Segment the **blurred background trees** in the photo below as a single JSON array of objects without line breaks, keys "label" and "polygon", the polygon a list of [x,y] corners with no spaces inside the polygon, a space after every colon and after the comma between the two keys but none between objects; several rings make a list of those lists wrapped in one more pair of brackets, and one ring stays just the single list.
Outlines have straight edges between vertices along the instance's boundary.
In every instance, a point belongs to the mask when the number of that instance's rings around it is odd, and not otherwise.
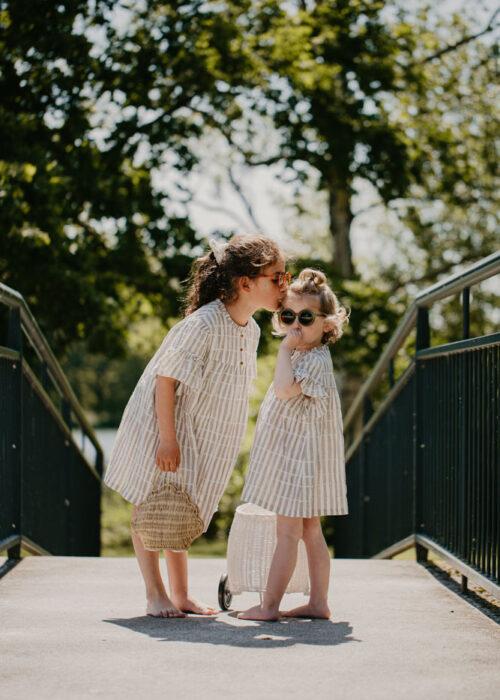
[{"label": "blurred background trees", "polygon": [[[165,2],[158,0],[33,0],[28,13],[22,3],[6,0],[0,6],[0,280],[24,294],[95,424],[115,425],[144,365],[169,327],[182,315],[182,290],[192,260],[204,250],[205,238],[258,228],[279,239],[296,257],[289,263],[293,272],[308,264],[323,268],[351,313],[351,324],[334,355],[346,402],[374,364],[406,306],[409,295],[498,248],[498,10],[492,0],[476,3],[470,10],[458,0],[436,6],[423,2],[372,0],[265,0]],[[260,361],[267,380],[275,348],[264,330]],[[272,179],[280,195],[270,206],[266,183]],[[486,333],[493,322],[485,312],[477,321]],[[228,490],[236,498],[241,471]],[[264,313],[256,317],[266,330],[269,318]]]}]

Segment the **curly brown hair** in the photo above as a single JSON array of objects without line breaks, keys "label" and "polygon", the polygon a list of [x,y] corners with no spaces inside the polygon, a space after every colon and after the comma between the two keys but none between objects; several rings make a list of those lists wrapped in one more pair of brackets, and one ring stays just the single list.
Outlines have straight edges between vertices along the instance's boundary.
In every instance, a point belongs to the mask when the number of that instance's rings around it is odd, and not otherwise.
[{"label": "curly brown hair", "polygon": [[[343,326],[348,320],[349,315],[327,283],[326,277],[321,271],[310,268],[306,268],[300,272],[299,277],[292,282],[287,292],[299,295],[305,294],[317,297],[321,312],[327,314],[328,320],[333,320],[335,324],[333,329],[324,333],[322,339],[322,344],[334,343],[339,340],[343,333]],[[279,319],[279,310],[273,317],[272,325],[277,335],[285,335],[285,330]]]},{"label": "curly brown hair", "polygon": [[189,287],[186,297],[185,317],[202,306],[218,298],[226,302],[234,301],[238,295],[236,283],[238,279],[245,276],[254,279],[267,267],[274,264],[284,256],[277,245],[270,239],[260,234],[239,234],[232,237],[227,243],[216,260],[215,255],[212,250],[193,263],[189,280]]}]

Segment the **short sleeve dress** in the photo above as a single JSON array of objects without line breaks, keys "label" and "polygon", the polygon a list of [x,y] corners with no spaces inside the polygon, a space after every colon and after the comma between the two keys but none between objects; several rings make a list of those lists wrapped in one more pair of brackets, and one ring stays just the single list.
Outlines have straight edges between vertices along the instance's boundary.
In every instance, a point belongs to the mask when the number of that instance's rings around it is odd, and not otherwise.
[{"label": "short sleeve dress", "polygon": [[285,400],[277,398],[272,383],[260,408],[242,499],[282,515],[292,517],[309,517],[325,515],[342,515],[348,512],[346,489],[343,434],[340,403],[335,381],[331,356],[327,346],[318,346],[306,351],[294,351],[291,359],[293,373],[296,381],[301,383],[302,393]]},{"label": "short sleeve dress", "polygon": [[[105,477],[105,483],[133,503],[138,504],[145,500],[151,489],[159,440],[155,403],[156,375],[176,379],[175,422],[181,457],[180,469],[183,473],[187,492],[198,506],[206,530],[222,496],[235,463],[247,425],[249,392],[257,371],[256,354],[260,330],[252,317],[244,327],[235,323],[221,300],[217,299],[184,318],[169,331],[162,344],[145,369],[125,409],[117,434]],[[159,481],[169,479],[180,485],[180,476],[166,471]]]}]

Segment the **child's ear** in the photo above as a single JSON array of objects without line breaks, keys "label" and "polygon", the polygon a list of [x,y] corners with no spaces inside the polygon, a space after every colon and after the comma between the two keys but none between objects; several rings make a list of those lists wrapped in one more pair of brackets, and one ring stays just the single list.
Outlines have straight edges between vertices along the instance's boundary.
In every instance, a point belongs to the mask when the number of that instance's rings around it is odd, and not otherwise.
[{"label": "child's ear", "polygon": [[250,278],[247,276],[243,276],[238,279],[238,290],[245,293],[249,293],[251,290],[250,282]]},{"label": "child's ear", "polygon": [[336,325],[335,319],[331,317],[327,317],[324,322],[323,331],[325,332],[329,332],[335,329]]}]

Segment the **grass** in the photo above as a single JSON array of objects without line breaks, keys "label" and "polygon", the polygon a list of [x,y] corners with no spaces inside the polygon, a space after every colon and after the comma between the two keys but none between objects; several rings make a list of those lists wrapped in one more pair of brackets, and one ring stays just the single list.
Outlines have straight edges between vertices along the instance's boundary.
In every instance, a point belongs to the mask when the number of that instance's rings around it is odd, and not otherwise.
[{"label": "grass", "polygon": [[130,531],[130,524],[132,504],[123,499],[118,493],[103,485],[102,499],[101,504],[101,556],[121,557],[134,556],[134,552],[131,540]]}]

